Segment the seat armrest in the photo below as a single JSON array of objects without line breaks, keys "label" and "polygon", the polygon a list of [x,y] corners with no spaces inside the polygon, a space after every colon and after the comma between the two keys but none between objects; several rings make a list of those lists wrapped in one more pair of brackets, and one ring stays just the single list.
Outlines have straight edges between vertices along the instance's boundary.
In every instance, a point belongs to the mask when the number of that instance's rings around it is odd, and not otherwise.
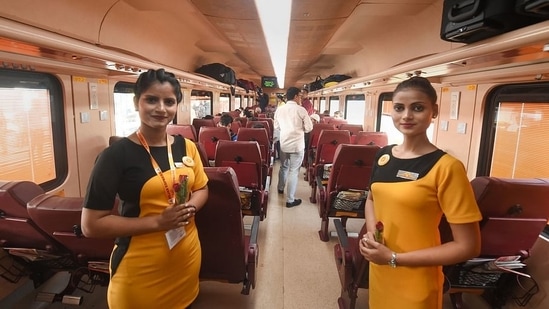
[{"label": "seat armrest", "polygon": [[252,245],[256,245],[257,243],[259,229],[260,217],[258,216],[254,216],[253,221],[251,226],[250,237],[250,246]]},{"label": "seat armrest", "polygon": [[341,221],[341,219],[333,219],[336,230],[338,238],[339,243],[343,251],[348,251],[349,249],[348,236],[343,225]]}]

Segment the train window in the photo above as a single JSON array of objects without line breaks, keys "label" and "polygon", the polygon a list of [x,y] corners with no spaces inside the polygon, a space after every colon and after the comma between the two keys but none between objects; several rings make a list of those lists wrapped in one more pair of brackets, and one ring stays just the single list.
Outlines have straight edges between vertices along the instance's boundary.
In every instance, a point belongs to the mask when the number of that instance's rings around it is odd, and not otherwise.
[{"label": "train window", "polygon": [[325,97],[321,97],[320,99],[320,103],[319,112],[323,113],[327,110],[326,105],[326,99]]},{"label": "train window", "polygon": [[361,95],[350,95],[346,96],[345,109],[345,113],[347,122],[351,124],[364,124],[365,109],[366,105],[365,100],[365,95],[363,94]]},{"label": "train window", "polygon": [[[388,137],[388,144],[399,144],[403,142],[403,137],[401,133],[395,127],[391,116],[392,106],[392,92],[380,93],[378,105],[378,115],[377,119],[376,130],[380,132],[386,132]],[[430,141],[434,140],[433,139],[434,133],[434,121],[432,121],[431,124],[427,130],[427,136]]]},{"label": "train window", "polygon": [[138,112],[136,111],[133,99],[134,97],[134,83],[118,82],[114,88],[114,103],[115,125],[115,135],[120,136],[127,136],[136,131],[140,125],[140,120]]},{"label": "train window", "polygon": [[329,99],[329,111],[330,111],[332,116],[335,111],[339,111],[340,109],[339,101],[339,97],[337,96],[330,96]]},{"label": "train window", "polygon": [[63,101],[60,82],[53,75],[33,72],[4,70],[0,68],[0,167],[2,180],[25,180],[32,181],[40,185],[46,191],[54,189],[64,181],[68,173],[64,111]]},{"label": "train window", "polygon": [[549,144],[542,142],[549,138],[549,123],[547,119],[549,115],[549,83],[532,83],[534,84],[507,85],[496,88],[489,94],[486,106],[478,168],[477,174],[508,178],[549,178],[549,158],[540,154],[549,153]]},{"label": "train window", "polygon": [[234,110],[235,109],[240,109],[242,105],[242,96],[240,95],[236,95],[234,100],[235,102]]},{"label": "train window", "polygon": [[212,92],[207,91],[203,91],[193,90],[191,93],[191,121],[195,118],[202,118],[208,115],[212,115]]},{"label": "train window", "polygon": [[220,96],[220,100],[221,110],[224,112],[231,111],[231,101],[230,94],[228,93],[221,93]]}]

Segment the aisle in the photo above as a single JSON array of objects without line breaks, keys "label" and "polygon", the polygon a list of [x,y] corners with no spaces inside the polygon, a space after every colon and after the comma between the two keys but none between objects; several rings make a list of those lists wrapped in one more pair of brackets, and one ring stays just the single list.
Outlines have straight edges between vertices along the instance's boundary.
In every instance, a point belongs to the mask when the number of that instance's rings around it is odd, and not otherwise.
[{"label": "aisle", "polygon": [[[303,204],[293,208],[285,208],[285,196],[276,192],[279,165],[277,161],[273,171],[273,178],[270,188],[268,213],[266,219],[260,223],[259,243],[260,249],[256,288],[247,296],[240,294],[241,285],[215,282],[201,282],[201,292],[192,309],[221,308],[233,309],[250,308],[273,309],[302,309],[307,308],[330,309],[337,308],[337,301],[340,291],[340,284],[333,256],[333,248],[337,240],[334,236],[327,243],[319,240],[320,219],[316,204],[309,203],[310,188],[301,175],[305,168],[301,169],[296,198],[303,199]],[[349,220],[348,230],[359,232],[363,219]],[[368,308],[363,297],[363,304],[356,309]],[[332,222],[329,229],[335,231]]]}]

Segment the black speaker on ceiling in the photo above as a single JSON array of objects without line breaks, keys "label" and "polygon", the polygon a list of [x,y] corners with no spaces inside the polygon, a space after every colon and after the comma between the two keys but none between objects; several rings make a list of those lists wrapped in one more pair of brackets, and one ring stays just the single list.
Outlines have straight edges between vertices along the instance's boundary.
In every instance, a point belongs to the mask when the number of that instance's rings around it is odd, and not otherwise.
[{"label": "black speaker on ceiling", "polygon": [[549,19],[549,0],[516,0],[516,10],[519,14],[523,14],[542,17],[545,19]]},{"label": "black speaker on ceiling", "polygon": [[443,6],[441,30],[440,35],[441,39],[446,41],[464,43],[472,43],[523,27],[545,20],[540,17],[522,15],[517,13],[516,8],[516,0],[444,0]]}]

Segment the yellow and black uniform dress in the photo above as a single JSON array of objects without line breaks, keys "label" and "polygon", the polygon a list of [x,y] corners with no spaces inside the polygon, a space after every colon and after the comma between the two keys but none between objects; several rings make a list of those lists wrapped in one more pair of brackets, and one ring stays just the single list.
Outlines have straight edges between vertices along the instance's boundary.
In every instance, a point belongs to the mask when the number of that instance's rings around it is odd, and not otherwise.
[{"label": "yellow and black uniform dress", "polygon": [[[458,224],[480,221],[481,216],[464,167],[460,161],[440,150],[413,159],[399,159],[392,155],[393,144],[381,149],[377,156],[371,178],[371,189],[376,219],[384,224],[383,234],[386,246],[398,254],[441,245],[437,226],[443,213],[449,222]],[[387,308],[426,309],[442,308],[442,288],[444,279],[441,266],[425,267],[417,267],[378,265],[370,263],[369,307],[373,309]]]},{"label": "yellow and black uniform dress", "polygon": [[[164,231],[128,237],[120,237],[116,240],[110,263],[111,279],[109,284],[107,298],[109,307],[114,309],[157,308],[187,308],[198,295],[201,258],[201,249],[194,218],[184,227],[186,236],[170,250]],[[128,217],[145,217],[159,214],[169,205],[164,184],[153,168],[149,154],[143,146],[125,138],[109,146],[98,158],[91,176],[87,195],[84,202],[84,207],[100,210],[111,209],[117,194],[121,201],[120,215]],[[194,167],[185,166],[176,168],[176,180],[181,175],[188,175],[188,193],[200,189],[207,185],[208,180],[203,168],[197,148],[192,141],[176,136],[171,146],[174,162],[181,162],[184,155],[191,157],[194,162]],[[173,189],[173,183],[166,146],[162,147],[150,147],[150,152],[160,167],[169,187]]]}]

